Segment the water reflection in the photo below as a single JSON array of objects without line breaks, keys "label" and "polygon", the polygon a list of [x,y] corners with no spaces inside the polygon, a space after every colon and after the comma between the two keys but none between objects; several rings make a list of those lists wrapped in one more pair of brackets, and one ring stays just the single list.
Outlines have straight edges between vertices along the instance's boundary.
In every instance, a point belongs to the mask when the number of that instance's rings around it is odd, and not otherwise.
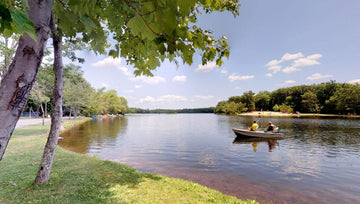
[{"label": "water reflection", "polygon": [[280,131],[286,136],[283,140],[259,139],[247,139],[237,138],[231,128],[247,128],[256,117],[225,116],[209,114],[155,114],[153,115],[136,115],[106,120],[92,121],[62,134],[63,140],[59,142],[61,146],[76,152],[85,153],[126,164],[145,172],[155,172],[160,174],[192,180],[240,198],[255,198],[266,202],[275,201],[279,203],[345,203],[360,203],[360,156],[360,120],[284,118],[261,118],[258,122],[261,128],[265,128],[269,120],[280,127]]},{"label": "water reflection", "polygon": [[104,118],[103,120],[93,119],[93,120],[83,124],[75,127],[62,133],[62,137],[66,139],[58,141],[60,145],[72,151],[75,151],[81,153],[87,153],[101,150],[101,146],[102,147],[116,146],[116,141],[120,139],[119,136],[126,134],[127,128],[127,118]]},{"label": "water reflection", "polygon": [[233,142],[235,144],[251,144],[253,148],[253,152],[254,150],[256,152],[258,149],[258,143],[267,143],[268,145],[268,151],[271,152],[275,149],[276,145],[278,145],[278,140],[267,138],[252,138],[240,137],[236,137]]}]

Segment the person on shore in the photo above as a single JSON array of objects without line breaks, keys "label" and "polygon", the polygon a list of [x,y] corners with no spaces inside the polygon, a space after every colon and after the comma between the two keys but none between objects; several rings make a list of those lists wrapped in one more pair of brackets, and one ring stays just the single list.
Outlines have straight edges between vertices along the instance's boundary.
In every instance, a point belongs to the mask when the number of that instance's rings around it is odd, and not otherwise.
[{"label": "person on shore", "polygon": [[273,123],[269,121],[268,126],[265,130],[265,132],[267,132],[272,131],[272,133],[275,129],[275,125],[271,124]]},{"label": "person on shore", "polygon": [[257,121],[255,120],[254,119],[252,126],[250,127],[250,131],[256,131],[256,130],[258,127]]}]

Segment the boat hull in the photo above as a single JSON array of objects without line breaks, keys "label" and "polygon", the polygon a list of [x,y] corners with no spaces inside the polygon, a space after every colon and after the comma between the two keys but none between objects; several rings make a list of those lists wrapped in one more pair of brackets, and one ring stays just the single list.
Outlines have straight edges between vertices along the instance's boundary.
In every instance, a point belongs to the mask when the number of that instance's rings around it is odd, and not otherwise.
[{"label": "boat hull", "polygon": [[239,129],[233,128],[234,133],[238,136],[244,137],[261,138],[270,138],[277,139],[277,138],[281,139],[285,136],[281,133],[268,132],[260,131],[251,131],[244,129]]}]

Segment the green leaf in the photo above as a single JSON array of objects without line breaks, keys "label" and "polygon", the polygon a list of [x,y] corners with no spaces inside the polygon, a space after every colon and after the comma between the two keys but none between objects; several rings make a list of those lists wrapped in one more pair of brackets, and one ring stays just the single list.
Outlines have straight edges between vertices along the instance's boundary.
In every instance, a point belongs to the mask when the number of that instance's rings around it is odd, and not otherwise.
[{"label": "green leaf", "polygon": [[110,50],[108,54],[110,56],[114,57],[115,58],[119,56],[119,51],[117,50]]},{"label": "green leaf", "polygon": [[0,4],[0,33],[3,33],[5,29],[7,29],[11,30],[11,27],[12,17],[9,9],[3,5]]},{"label": "green leaf", "polygon": [[147,63],[147,64],[150,69],[154,69],[159,66],[160,66],[160,64],[159,59],[158,59],[154,57],[150,57]]},{"label": "green leaf", "polygon": [[10,12],[13,19],[12,25],[16,28],[17,32],[21,33],[22,34],[27,33],[30,37],[36,41],[37,39],[34,26],[32,22],[27,16],[25,13],[19,10],[11,10]]},{"label": "green leaf", "polygon": [[216,65],[221,66],[223,63],[224,62],[220,59],[217,59],[216,61]]},{"label": "green leaf", "polygon": [[81,16],[80,22],[81,21],[83,23],[86,30],[86,31],[90,31],[94,28],[96,27],[95,23],[89,18],[86,16]]},{"label": "green leaf", "polygon": [[127,24],[131,31],[134,35],[139,35],[146,39],[151,40],[157,37],[149,28],[141,18],[137,16],[129,20],[129,21]]}]

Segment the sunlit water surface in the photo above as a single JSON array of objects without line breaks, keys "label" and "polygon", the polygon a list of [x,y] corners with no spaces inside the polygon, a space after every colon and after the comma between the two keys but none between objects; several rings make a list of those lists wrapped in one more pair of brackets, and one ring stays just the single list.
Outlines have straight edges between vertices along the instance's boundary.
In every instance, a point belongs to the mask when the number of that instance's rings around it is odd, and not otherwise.
[{"label": "sunlit water surface", "polygon": [[94,120],[64,133],[60,142],[61,146],[76,152],[83,153],[126,164],[144,172],[154,172],[158,174],[190,180],[218,190],[226,194],[232,195],[242,199],[256,199],[264,202],[289,203],[360,203],[360,120],[281,118],[260,118],[260,127],[264,127],[269,120],[280,126],[281,130],[285,135],[284,140],[249,141],[237,139],[231,128],[245,128],[251,125],[252,117],[226,116],[211,114],[150,114],[148,115],[131,115],[121,118]]}]

